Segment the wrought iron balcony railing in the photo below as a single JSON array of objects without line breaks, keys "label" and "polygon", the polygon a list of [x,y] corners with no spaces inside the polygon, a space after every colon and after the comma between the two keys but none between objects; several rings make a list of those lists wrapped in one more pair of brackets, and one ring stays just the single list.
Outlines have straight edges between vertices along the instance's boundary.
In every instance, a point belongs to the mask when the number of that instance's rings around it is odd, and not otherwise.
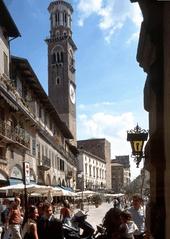
[{"label": "wrought iron balcony railing", "polygon": [[45,171],[50,169],[51,165],[50,159],[46,156],[43,155],[42,158],[42,160],[41,160],[39,165],[38,165],[40,169],[44,170]]},{"label": "wrought iron balcony railing", "polygon": [[15,128],[11,126],[5,122],[1,120],[0,121],[0,133],[1,137],[4,137],[8,143],[9,140],[10,142],[22,144],[24,146],[28,148],[30,148],[30,137],[28,133],[27,133],[25,129],[21,128],[20,126],[16,126]]}]

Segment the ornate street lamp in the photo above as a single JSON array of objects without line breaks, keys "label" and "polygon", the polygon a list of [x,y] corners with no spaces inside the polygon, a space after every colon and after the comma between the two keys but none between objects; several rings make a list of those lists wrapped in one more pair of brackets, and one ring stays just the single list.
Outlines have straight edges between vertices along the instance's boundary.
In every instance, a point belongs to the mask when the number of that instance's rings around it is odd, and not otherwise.
[{"label": "ornate street lamp", "polygon": [[141,162],[142,158],[144,158],[143,148],[144,144],[144,141],[146,141],[148,137],[148,131],[144,129],[142,129],[137,125],[134,129],[127,131],[127,141],[130,141],[132,149],[132,157],[134,157],[135,158],[137,167],[139,167],[139,163]]}]

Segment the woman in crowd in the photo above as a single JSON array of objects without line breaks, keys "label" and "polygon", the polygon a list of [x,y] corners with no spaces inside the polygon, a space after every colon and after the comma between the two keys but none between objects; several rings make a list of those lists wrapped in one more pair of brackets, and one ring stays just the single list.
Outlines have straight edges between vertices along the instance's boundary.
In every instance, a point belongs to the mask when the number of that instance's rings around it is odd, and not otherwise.
[{"label": "woman in crowd", "polygon": [[23,227],[22,234],[22,238],[25,239],[38,239],[37,226],[36,222],[38,215],[38,210],[36,206],[32,205],[30,207],[29,205],[28,212],[28,216],[25,221],[26,221]]},{"label": "woman in crowd", "polygon": [[66,200],[63,202],[63,206],[65,207],[61,208],[60,213],[60,220],[64,223],[68,223],[69,225],[71,217],[71,213],[70,206],[68,200]]}]

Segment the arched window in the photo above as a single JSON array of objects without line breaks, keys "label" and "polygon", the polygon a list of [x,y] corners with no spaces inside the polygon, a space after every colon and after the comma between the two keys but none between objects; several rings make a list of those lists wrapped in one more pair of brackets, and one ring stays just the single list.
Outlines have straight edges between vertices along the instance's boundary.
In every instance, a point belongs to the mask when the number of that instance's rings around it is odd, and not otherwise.
[{"label": "arched window", "polygon": [[58,51],[56,54],[57,57],[56,62],[59,63],[63,63],[64,59],[63,52],[62,51]]},{"label": "arched window", "polygon": [[64,10],[63,15],[63,25],[66,26],[67,26],[67,14]]},{"label": "arched window", "polygon": [[69,61],[70,67],[74,67],[74,61],[73,52],[70,48],[69,55]]},{"label": "arched window", "polygon": [[60,83],[60,77],[57,77],[56,80],[56,85],[59,85]]},{"label": "arched window", "polygon": [[56,14],[56,24],[59,25],[60,21],[60,13],[58,11]]},{"label": "arched window", "polygon": [[55,64],[56,62],[56,54],[54,52],[52,55],[52,64]]},{"label": "arched window", "polygon": [[61,62],[60,61],[60,52],[57,52],[57,63]]},{"label": "arched window", "polygon": [[61,186],[61,180],[62,179],[58,178],[58,185]]},{"label": "arched window", "polygon": [[63,52],[60,52],[60,62],[62,62],[63,64],[64,60]]},{"label": "arched window", "polygon": [[51,54],[52,59],[50,60],[52,60],[52,64],[55,63],[63,63],[64,61],[64,50],[62,46],[58,45],[56,46],[52,49]]},{"label": "arched window", "polygon": [[62,186],[66,186],[65,181],[63,178],[62,182]]}]

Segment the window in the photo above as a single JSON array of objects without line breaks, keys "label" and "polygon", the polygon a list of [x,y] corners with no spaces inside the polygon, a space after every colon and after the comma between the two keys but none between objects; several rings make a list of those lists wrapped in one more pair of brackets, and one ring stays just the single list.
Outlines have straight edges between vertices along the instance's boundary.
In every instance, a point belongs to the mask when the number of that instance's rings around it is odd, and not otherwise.
[{"label": "window", "polygon": [[60,159],[61,158],[57,157],[57,169],[60,170]]},{"label": "window", "polygon": [[49,148],[45,147],[45,156],[48,157],[48,149]]},{"label": "window", "polygon": [[61,62],[60,61],[60,52],[57,52],[57,63]]},{"label": "window", "polygon": [[87,176],[87,164],[85,164],[85,173]]},{"label": "window", "polygon": [[54,52],[52,55],[52,64],[55,64],[56,62],[56,56]]},{"label": "window", "polygon": [[93,167],[93,177],[95,177],[95,167]]},{"label": "window", "polygon": [[57,77],[56,81],[56,85],[59,85],[60,83],[60,77]]},{"label": "window", "polygon": [[99,177],[98,167],[96,170],[96,175],[98,179]]},{"label": "window", "polygon": [[60,19],[60,13],[58,11],[56,14],[56,24],[59,25]]},{"label": "window", "polygon": [[32,139],[32,155],[35,156],[36,156],[36,141],[33,137]]},{"label": "window", "polygon": [[64,166],[64,162],[61,158],[60,160],[60,170],[63,171],[64,171],[65,165]]},{"label": "window", "polygon": [[67,26],[67,13],[65,11],[63,14],[63,25],[66,26]]},{"label": "window", "polygon": [[59,52],[53,53],[52,57],[52,61],[53,65],[55,63],[63,63],[64,57],[64,56],[62,51],[57,51]]},{"label": "window", "polygon": [[91,164],[90,166],[89,164],[89,176],[92,176],[92,169],[91,171],[92,167]]},{"label": "window", "polygon": [[46,155],[44,153],[44,146],[42,144],[42,156]]},{"label": "window", "polygon": [[4,72],[7,76],[8,74],[8,57],[4,51]]},{"label": "window", "polygon": [[52,151],[52,161],[51,159],[52,163],[52,167],[54,168],[55,166],[54,157],[54,153]]},{"label": "window", "polygon": [[38,155],[38,159],[40,159],[40,145],[41,144],[37,143],[37,149],[38,153],[37,151]]}]

